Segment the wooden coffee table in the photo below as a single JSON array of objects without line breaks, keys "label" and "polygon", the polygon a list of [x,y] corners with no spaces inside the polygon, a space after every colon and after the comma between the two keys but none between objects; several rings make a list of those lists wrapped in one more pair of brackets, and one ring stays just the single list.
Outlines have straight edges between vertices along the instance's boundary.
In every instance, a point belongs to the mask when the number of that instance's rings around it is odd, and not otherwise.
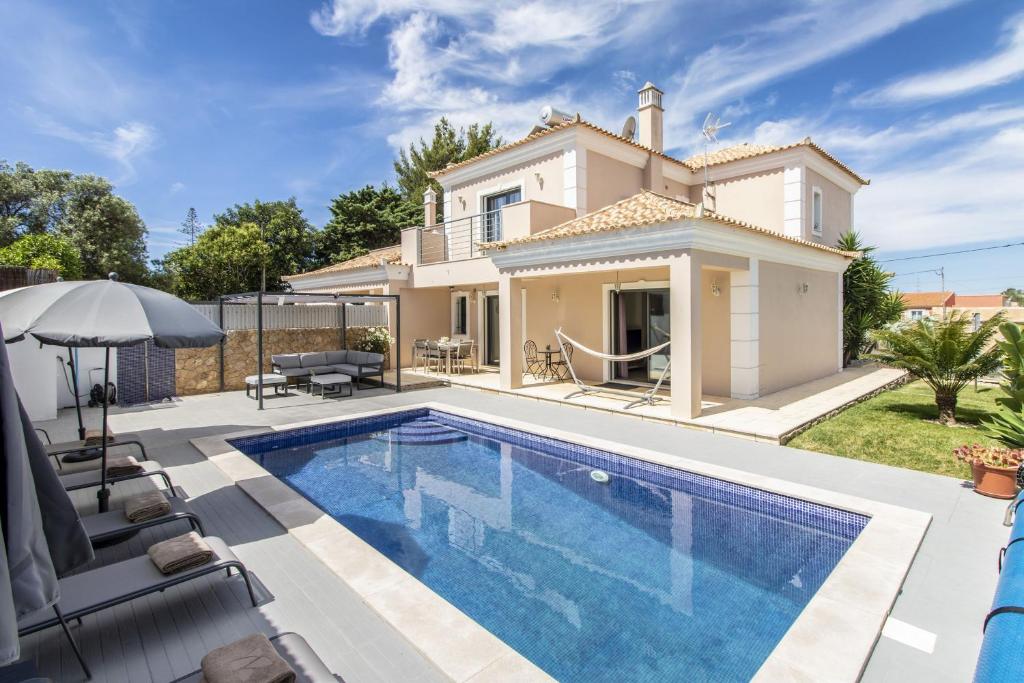
[{"label": "wooden coffee table", "polygon": [[[329,395],[335,396],[341,395],[342,388],[347,386],[348,390],[346,396],[351,396],[353,391],[352,386],[352,378],[347,375],[339,373],[326,373],[328,374],[314,375],[310,377],[310,393],[315,395],[315,387],[320,386],[321,390],[320,392],[322,400]],[[325,393],[325,390],[330,390],[330,394]]]}]

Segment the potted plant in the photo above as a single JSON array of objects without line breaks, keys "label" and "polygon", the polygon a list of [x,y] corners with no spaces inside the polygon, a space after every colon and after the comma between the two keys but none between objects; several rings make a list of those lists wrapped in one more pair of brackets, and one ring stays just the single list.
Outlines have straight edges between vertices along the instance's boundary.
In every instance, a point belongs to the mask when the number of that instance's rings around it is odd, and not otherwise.
[{"label": "potted plant", "polygon": [[1017,492],[1017,483],[1016,476],[1018,468],[1024,458],[1024,449],[1011,449],[974,444],[961,446],[953,451],[956,458],[971,465],[975,493],[1001,499],[1013,499]]}]

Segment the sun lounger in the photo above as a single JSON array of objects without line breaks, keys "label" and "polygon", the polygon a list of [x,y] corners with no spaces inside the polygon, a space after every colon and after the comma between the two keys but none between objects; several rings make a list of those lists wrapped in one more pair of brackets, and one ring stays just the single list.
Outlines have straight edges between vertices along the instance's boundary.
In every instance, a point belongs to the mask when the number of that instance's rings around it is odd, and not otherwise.
[{"label": "sun lounger", "polygon": [[[76,440],[52,444],[45,444],[47,455],[55,458],[59,469],[65,456],[70,456],[76,459],[88,460],[93,458],[81,457],[93,451],[98,455],[102,448],[102,444],[91,443],[87,446],[84,440]],[[143,460],[149,460],[144,445],[139,437],[134,434],[118,434],[108,444],[108,453],[111,448],[120,448],[126,446],[137,446]]]},{"label": "sun lounger", "polygon": [[169,500],[171,509],[169,513],[156,518],[140,522],[130,522],[125,516],[124,510],[114,510],[103,513],[88,515],[81,518],[83,524],[90,539],[94,544],[111,538],[115,538],[127,533],[178,521],[187,521],[192,529],[196,531],[201,535],[205,535],[203,526],[198,516],[183,499],[172,496]]},{"label": "sun lounger", "polygon": [[[343,680],[334,675],[312,649],[303,637],[295,633],[285,633],[270,637],[270,641],[274,648],[296,674],[296,683],[336,683]],[[202,680],[202,670],[197,670],[191,674],[175,680],[171,683],[197,683]]]},{"label": "sun lounger", "polygon": [[[170,477],[157,461],[149,460],[139,463],[142,468],[141,472],[128,475],[107,478],[108,485],[135,479],[151,477],[160,477],[164,482],[171,495],[176,496]],[[66,491],[72,491],[87,488],[97,487],[101,485],[99,468],[62,475],[58,476]]]},{"label": "sun lounger", "polygon": [[217,572],[226,571],[229,576],[232,569],[238,571],[244,579],[252,605],[258,604],[248,571],[223,540],[217,537],[204,537],[205,541],[213,551],[215,557],[206,564],[169,575],[162,574],[147,554],[60,579],[60,600],[53,610],[47,609],[36,611],[21,618],[18,622],[19,636],[24,636],[58,625],[63,628],[87,674],[88,670],[76,643],[71,636],[65,620],[79,618]]}]

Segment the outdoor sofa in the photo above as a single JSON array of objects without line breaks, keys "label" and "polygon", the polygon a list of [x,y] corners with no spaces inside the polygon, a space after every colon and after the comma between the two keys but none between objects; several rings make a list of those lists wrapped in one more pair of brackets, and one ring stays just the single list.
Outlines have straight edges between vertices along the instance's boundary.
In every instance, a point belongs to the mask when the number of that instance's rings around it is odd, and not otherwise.
[{"label": "outdoor sofa", "polygon": [[309,378],[313,375],[333,373],[345,374],[353,378],[357,389],[361,388],[360,381],[368,377],[378,377],[383,385],[383,376],[384,354],[351,350],[338,350],[333,351],[271,355],[272,370],[297,384],[309,385]]}]

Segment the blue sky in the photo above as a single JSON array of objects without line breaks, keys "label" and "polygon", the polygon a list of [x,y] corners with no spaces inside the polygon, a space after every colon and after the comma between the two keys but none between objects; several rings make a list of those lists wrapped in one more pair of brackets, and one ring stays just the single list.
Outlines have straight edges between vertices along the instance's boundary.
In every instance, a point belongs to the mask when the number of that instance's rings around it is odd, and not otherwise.
[{"label": "blue sky", "polygon": [[[105,175],[139,209],[150,230],[150,256],[159,256],[185,239],[174,231],[192,205],[204,220],[236,202],[294,197],[315,225],[326,222],[330,198],[345,190],[393,179],[391,163],[397,148],[427,133],[441,114],[460,124],[492,119],[506,139],[520,137],[534,124],[540,106],[550,103],[616,130],[635,107],[637,86],[650,79],[666,92],[666,145],[681,156],[699,148],[699,123],[709,109],[731,122],[721,142],[791,142],[809,135],[873,181],[857,196],[856,225],[886,258],[1024,240],[1024,5],[1010,1],[892,0],[753,2],[536,1],[396,0],[147,2],[143,0],[72,2],[3,0],[0,17],[0,159]],[[938,276],[915,272],[944,266],[947,286],[966,293],[1024,286],[1024,247],[893,263],[901,289],[938,289]]]}]

